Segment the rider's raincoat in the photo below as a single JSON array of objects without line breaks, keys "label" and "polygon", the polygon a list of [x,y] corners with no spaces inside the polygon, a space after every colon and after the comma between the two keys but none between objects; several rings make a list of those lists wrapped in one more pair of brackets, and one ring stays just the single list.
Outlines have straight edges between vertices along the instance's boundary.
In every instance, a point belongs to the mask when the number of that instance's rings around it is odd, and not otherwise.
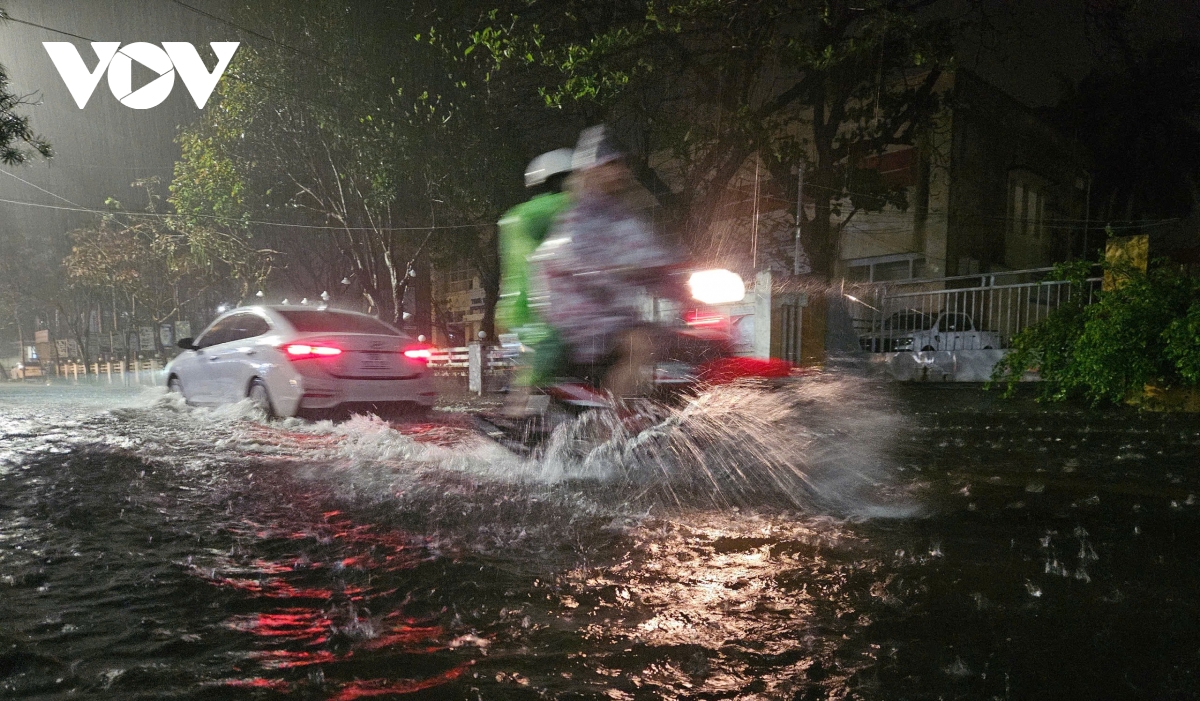
[{"label": "rider's raincoat", "polygon": [[544,324],[529,307],[529,258],[545,239],[557,215],[567,207],[568,197],[565,193],[548,193],[538,195],[508,211],[499,221],[499,244],[502,274],[499,299],[496,310],[496,320],[500,327],[517,335],[523,344],[532,345],[542,340],[546,332]]},{"label": "rider's raincoat", "polygon": [[531,305],[564,339],[575,363],[590,363],[610,353],[618,334],[637,325],[642,319],[642,290],[660,288],[665,282],[665,273],[678,263],[676,256],[661,244],[647,221],[618,198],[589,192],[562,214],[546,239],[531,258],[535,273],[534,290]]}]

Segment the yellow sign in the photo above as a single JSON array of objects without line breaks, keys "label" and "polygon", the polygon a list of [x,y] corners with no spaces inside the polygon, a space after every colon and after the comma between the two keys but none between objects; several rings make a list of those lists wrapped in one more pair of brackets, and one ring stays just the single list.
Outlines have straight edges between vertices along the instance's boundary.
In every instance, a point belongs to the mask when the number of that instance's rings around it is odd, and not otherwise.
[{"label": "yellow sign", "polygon": [[1105,272],[1102,289],[1109,290],[1114,289],[1120,285],[1123,277],[1121,270],[1136,269],[1143,272],[1147,272],[1149,253],[1149,235],[1135,235],[1137,236],[1115,237],[1108,239],[1106,246],[1105,259],[1108,268]]}]

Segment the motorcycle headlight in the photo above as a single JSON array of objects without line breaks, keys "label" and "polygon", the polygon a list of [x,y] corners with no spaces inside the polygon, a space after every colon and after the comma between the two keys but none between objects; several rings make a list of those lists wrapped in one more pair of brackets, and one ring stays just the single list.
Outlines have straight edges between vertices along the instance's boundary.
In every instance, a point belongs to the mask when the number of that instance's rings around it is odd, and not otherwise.
[{"label": "motorcycle headlight", "polygon": [[745,286],[741,277],[736,273],[722,269],[715,269],[693,272],[689,278],[688,283],[690,291],[694,299],[705,304],[723,304],[739,302],[745,297]]}]

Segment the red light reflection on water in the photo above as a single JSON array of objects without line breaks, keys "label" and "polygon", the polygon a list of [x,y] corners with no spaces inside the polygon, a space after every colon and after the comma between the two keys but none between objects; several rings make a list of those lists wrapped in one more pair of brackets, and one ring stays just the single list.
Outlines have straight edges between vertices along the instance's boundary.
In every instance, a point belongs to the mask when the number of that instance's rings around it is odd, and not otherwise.
[{"label": "red light reflection on water", "polygon": [[219,681],[217,684],[221,686],[239,688],[268,689],[285,692],[290,690],[290,684],[283,680],[274,680],[258,677],[247,679],[227,679]]},{"label": "red light reflection on water", "polygon": [[367,649],[379,649],[402,645],[410,652],[433,652],[439,650],[446,649],[445,645],[412,649],[413,644],[434,640],[442,635],[443,630],[440,626],[418,627],[398,626],[377,638],[365,641],[362,646]]},{"label": "red light reflection on water", "polygon": [[368,680],[352,682],[343,687],[337,695],[332,697],[332,701],[352,701],[363,698],[412,693],[448,683],[456,679],[464,673],[473,663],[469,661],[435,676],[418,680]]},{"label": "red light reflection on water", "polygon": [[315,664],[330,663],[349,658],[354,654],[350,652],[340,656],[326,650],[310,651],[269,650],[253,653],[250,658],[256,660],[266,669],[285,669],[302,667]]},{"label": "red light reflection on water", "polygon": [[447,421],[438,423],[412,424],[397,427],[403,434],[418,443],[432,444],[441,447],[453,447],[462,445],[466,441],[477,439],[478,435],[475,430],[465,425],[451,425]]},{"label": "red light reflection on water", "polygon": [[264,580],[242,579],[216,577],[211,579],[219,586],[226,586],[269,598],[282,599],[316,599],[329,600],[333,595],[332,590],[316,588],[297,588],[280,579],[275,578]]},{"label": "red light reflection on water", "polygon": [[[395,587],[349,586],[343,578],[369,575],[391,584],[384,573],[411,569],[431,557],[420,542],[404,533],[355,523],[337,510],[322,512],[322,522],[298,527],[242,521],[233,528],[240,537],[271,542],[271,550],[286,542],[308,542],[296,552],[277,559],[243,559],[221,554],[207,564],[191,563],[190,571],[217,587],[235,591],[261,602],[264,611],[230,617],[223,626],[258,642],[242,656],[269,673],[321,665],[339,700],[406,694],[442,685],[459,677],[474,661],[469,661],[425,679],[375,679],[351,681],[337,687],[338,666],[356,657],[355,674],[373,659],[384,661],[391,655],[415,655],[444,654],[462,647],[446,641],[447,633],[441,626],[407,615],[390,600],[399,590]],[[216,682],[225,686],[295,691],[305,683],[257,677]],[[384,610],[382,617],[359,618],[358,610]],[[308,553],[323,553],[319,561],[309,560]],[[341,643],[331,648],[329,642],[336,637]]]},{"label": "red light reflection on water", "polygon": [[224,625],[230,629],[248,632],[261,637],[284,637],[298,639],[311,639],[319,636],[323,639],[333,622],[320,611],[302,608],[289,608],[276,613],[262,613],[232,618]]}]

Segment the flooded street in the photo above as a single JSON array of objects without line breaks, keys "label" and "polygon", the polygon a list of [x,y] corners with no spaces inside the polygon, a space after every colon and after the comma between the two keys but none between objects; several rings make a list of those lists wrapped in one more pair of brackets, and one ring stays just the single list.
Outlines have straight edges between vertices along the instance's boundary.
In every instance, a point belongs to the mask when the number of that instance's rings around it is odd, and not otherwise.
[{"label": "flooded street", "polygon": [[393,425],[361,416],[344,423],[262,422],[243,406],[191,410],[163,392],[0,384],[0,698],[375,698],[730,698],[747,699],[1086,698],[1194,698],[1200,691],[1200,478],[1200,426],[1193,417],[1008,402],[977,389],[874,385],[832,373],[775,391],[724,389],[661,425],[582,457],[562,449],[528,462],[479,437],[461,411],[435,411],[429,423]]}]

